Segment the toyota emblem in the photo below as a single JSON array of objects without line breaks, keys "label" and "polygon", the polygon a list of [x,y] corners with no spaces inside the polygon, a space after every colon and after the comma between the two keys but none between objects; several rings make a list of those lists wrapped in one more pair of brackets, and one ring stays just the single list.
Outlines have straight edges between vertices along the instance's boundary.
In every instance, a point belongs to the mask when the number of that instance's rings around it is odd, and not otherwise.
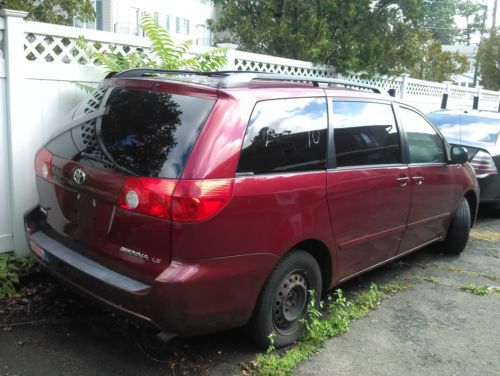
[{"label": "toyota emblem", "polygon": [[86,176],[85,172],[82,169],[78,168],[80,169],[76,169],[73,174],[73,180],[78,184],[83,184],[85,181]]}]

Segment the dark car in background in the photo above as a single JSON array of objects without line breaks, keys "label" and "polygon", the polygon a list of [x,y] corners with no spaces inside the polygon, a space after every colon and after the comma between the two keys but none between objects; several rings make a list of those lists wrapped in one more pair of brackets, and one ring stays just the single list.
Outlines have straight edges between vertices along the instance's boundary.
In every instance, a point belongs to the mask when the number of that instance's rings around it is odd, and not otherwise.
[{"label": "dark car in background", "polygon": [[481,203],[493,204],[496,209],[500,211],[500,177],[499,173],[500,167],[500,114],[495,112],[481,111],[441,110],[429,113],[428,116],[439,129],[446,138],[450,144],[463,146],[467,149],[469,156],[469,161],[475,171],[480,187],[480,199]]}]

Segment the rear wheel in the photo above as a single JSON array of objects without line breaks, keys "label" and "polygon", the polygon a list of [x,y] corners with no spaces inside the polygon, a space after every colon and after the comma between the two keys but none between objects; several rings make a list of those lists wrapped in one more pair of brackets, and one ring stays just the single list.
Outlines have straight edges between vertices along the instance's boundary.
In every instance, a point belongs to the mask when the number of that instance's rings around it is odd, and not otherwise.
[{"label": "rear wheel", "polygon": [[448,230],[447,236],[444,242],[444,252],[448,254],[457,255],[461,253],[465,248],[467,244],[469,236],[471,224],[470,211],[469,205],[467,199],[463,196],[455,212],[451,223]]},{"label": "rear wheel", "polygon": [[311,300],[310,291],[314,291],[317,303],[321,296],[321,273],[319,265],[313,256],[303,250],[293,250],[283,258],[273,270],[260,294],[249,328],[251,336],[258,346],[266,347],[270,344],[268,336],[274,332],[274,347],[282,347],[294,343],[303,332],[304,325],[301,321],[307,316],[307,308]]}]

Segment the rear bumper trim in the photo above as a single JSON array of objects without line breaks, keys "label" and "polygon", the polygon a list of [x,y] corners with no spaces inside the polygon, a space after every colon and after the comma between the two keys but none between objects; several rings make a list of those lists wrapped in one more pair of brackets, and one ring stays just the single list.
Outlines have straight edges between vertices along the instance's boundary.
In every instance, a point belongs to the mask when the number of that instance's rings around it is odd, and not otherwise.
[{"label": "rear bumper trim", "polygon": [[30,239],[39,246],[46,252],[86,274],[96,279],[118,288],[129,292],[136,293],[149,289],[151,286],[111,270],[92,260],[79,254],[51,238],[41,231],[39,231],[30,235]]}]

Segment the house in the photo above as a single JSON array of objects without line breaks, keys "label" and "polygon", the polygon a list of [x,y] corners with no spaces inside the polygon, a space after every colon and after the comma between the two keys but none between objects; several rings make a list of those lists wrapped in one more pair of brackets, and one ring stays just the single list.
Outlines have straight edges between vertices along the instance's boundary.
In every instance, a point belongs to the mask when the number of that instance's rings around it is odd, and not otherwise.
[{"label": "house", "polygon": [[176,43],[180,43],[186,40],[192,40],[197,45],[209,46],[213,45],[213,36],[207,25],[207,19],[216,19],[216,7],[213,0],[92,0],[96,11],[96,21],[83,23],[75,19],[75,26],[123,34],[143,36],[143,31],[140,26],[141,18],[144,13],[152,14],[161,25],[167,29]]}]

